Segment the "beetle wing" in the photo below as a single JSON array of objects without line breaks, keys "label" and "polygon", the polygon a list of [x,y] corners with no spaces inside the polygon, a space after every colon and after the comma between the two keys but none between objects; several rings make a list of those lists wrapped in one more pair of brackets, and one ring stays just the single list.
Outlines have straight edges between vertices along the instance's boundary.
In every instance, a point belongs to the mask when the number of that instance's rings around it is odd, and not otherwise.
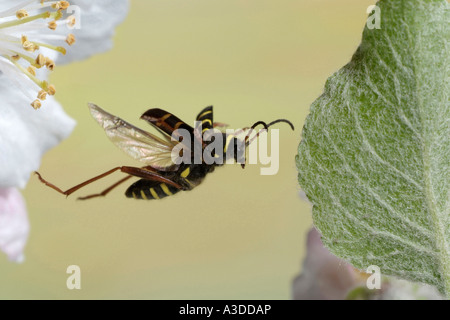
[{"label": "beetle wing", "polygon": [[118,147],[133,158],[146,164],[156,169],[164,171],[171,171],[175,170],[179,167],[173,163],[171,156],[172,150],[178,143],[178,142],[167,139],[164,140],[156,136],[134,126],[120,118],[113,115],[105,111],[96,105],[89,104],[90,111],[95,120],[101,125],[109,139]]}]

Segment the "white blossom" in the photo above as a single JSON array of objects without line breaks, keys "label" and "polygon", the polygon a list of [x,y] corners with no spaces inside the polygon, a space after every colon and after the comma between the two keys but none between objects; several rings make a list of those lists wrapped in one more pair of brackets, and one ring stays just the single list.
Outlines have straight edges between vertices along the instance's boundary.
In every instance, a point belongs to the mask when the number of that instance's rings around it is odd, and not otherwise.
[{"label": "white blossom", "polygon": [[[17,195],[17,188],[24,188],[32,172],[39,168],[43,154],[69,136],[75,126],[75,121],[68,116],[53,96],[56,92],[56,87],[48,82],[48,74],[58,65],[83,59],[111,48],[114,29],[126,16],[128,7],[128,0],[96,0],[48,1],[34,0],[30,1],[2,0],[0,4],[0,250],[4,251],[14,260],[21,260],[12,257],[6,244],[11,243],[9,239],[24,239],[23,246],[14,246],[23,250],[28,233],[28,222],[24,205],[20,207]],[[14,215],[11,208],[24,209],[25,214],[21,211]],[[13,227],[12,223],[22,224],[22,228]],[[19,252],[12,255],[20,257]],[[78,21],[80,28],[71,28],[77,26]]]}]

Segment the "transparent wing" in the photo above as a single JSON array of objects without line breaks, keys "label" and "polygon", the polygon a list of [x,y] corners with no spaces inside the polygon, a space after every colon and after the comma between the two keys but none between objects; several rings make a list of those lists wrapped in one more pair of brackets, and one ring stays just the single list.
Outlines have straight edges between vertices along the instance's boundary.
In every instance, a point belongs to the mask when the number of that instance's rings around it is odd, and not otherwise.
[{"label": "transparent wing", "polygon": [[171,158],[171,151],[178,142],[173,142],[168,139],[164,140],[158,137],[136,127],[128,123],[120,118],[110,114],[94,104],[89,104],[90,111],[95,120],[100,124],[109,138],[114,144],[133,158],[142,162],[156,169],[166,171],[176,170],[178,166],[174,164]]}]

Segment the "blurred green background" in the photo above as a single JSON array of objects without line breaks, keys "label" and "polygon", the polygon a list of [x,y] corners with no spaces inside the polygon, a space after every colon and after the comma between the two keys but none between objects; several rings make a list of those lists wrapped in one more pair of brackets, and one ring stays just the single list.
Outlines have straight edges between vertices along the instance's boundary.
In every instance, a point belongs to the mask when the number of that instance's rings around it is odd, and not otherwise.
[{"label": "blurred green background", "polygon": [[[260,176],[258,165],[248,166],[244,171],[238,166],[226,166],[218,169],[194,190],[158,201],[137,201],[124,197],[125,185],[104,198],[81,202],[76,197],[100,191],[123,176],[119,173],[86,188],[68,199],[43,186],[32,176],[25,193],[32,227],[24,263],[20,265],[9,263],[4,255],[0,255],[0,298],[89,299],[289,299],[292,279],[300,270],[305,250],[305,234],[312,224],[309,205],[300,199],[294,159],[303,123],[313,100],[321,94],[324,83],[331,74],[349,61],[359,43],[366,18],[366,9],[373,1],[351,0],[222,0],[187,0],[165,1],[133,0],[127,20],[117,29],[114,50],[79,63],[57,68],[51,81],[58,86],[57,98],[78,124],[72,136],[45,156],[40,171],[48,180],[65,189],[118,165],[139,165],[111,144],[87,111],[87,102],[95,102],[107,110],[145,129],[151,128],[138,117],[147,109],[153,107],[165,108],[190,123],[204,106],[214,104],[216,121],[227,123],[233,128],[247,126],[258,120],[270,121],[281,117],[289,119],[296,125],[296,132],[280,125],[280,170],[276,176]],[[66,287],[66,268],[74,263],[82,268],[82,290],[69,291]]]}]

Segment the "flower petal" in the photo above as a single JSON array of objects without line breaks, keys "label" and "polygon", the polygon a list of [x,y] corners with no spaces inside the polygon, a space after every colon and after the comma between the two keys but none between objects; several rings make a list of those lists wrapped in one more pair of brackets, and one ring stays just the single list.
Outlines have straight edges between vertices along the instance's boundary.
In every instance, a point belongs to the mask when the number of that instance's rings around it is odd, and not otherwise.
[{"label": "flower petal", "polygon": [[27,241],[30,228],[25,203],[22,196],[18,190],[14,188],[0,188],[0,250],[7,254],[10,260],[16,262],[22,262],[24,259],[23,252]]},{"label": "flower petal", "polygon": [[80,29],[74,29],[70,32],[75,35],[76,41],[75,43],[65,56],[58,55],[57,60],[58,64],[63,64],[71,62],[75,60],[81,60],[89,57],[95,54],[104,52],[112,48],[112,38],[114,34],[114,28],[123,21],[128,12],[128,8],[129,4],[128,0],[71,0],[71,5],[77,6],[81,9],[81,13]]},{"label": "flower petal", "polygon": [[35,110],[30,106],[26,96],[15,87],[11,83],[6,77],[0,75],[0,168],[0,187],[17,187],[21,188],[25,187],[31,173],[39,168],[42,155],[48,150],[59,143],[62,140],[69,136],[75,125],[75,121],[68,116],[63,110],[61,106],[52,97],[48,97],[46,102],[40,110]]}]

